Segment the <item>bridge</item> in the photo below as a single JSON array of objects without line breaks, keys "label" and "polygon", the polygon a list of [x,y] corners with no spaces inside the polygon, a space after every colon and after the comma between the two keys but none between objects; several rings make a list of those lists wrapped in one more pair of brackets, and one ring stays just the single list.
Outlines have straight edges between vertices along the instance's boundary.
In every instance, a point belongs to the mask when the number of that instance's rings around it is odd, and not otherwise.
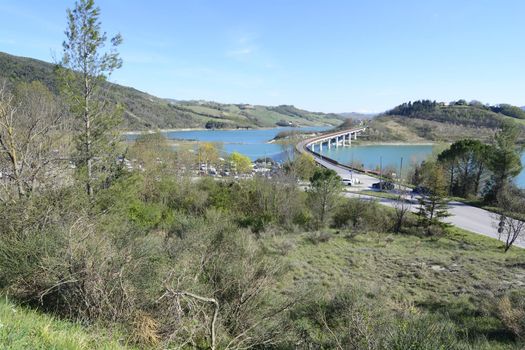
[{"label": "bridge", "polygon": [[[396,205],[396,201],[391,199],[374,197],[360,194],[359,191],[365,189],[370,189],[372,184],[380,180],[365,173],[378,174],[370,170],[362,172],[354,170],[352,167],[341,163],[326,156],[322,155],[323,145],[328,148],[350,146],[352,138],[355,140],[359,134],[366,130],[366,127],[359,128],[349,129],[322,135],[301,141],[296,146],[297,151],[304,154],[305,153],[313,155],[317,164],[323,167],[334,170],[342,179],[350,177],[350,174],[356,174],[360,181],[359,185],[353,187],[353,192],[344,192],[344,196],[378,201],[380,204],[392,207]],[[447,222],[465,230],[489,237],[497,239],[499,238],[495,228],[498,223],[497,215],[486,210],[455,201],[448,202],[450,216],[446,220]],[[416,212],[418,207],[417,200],[413,199],[410,209],[412,212]],[[525,248],[525,240],[515,242],[515,246]]]},{"label": "bridge", "polygon": [[365,131],[367,127],[358,127],[334,132],[303,140],[296,145],[296,148],[299,153],[304,153],[313,155],[316,162],[321,166],[333,170],[342,178],[346,178],[353,177],[353,173],[359,173],[360,184],[356,189],[367,189],[371,187],[373,183],[378,182],[377,178],[364,174],[369,173],[376,175],[374,171],[357,171],[348,165],[342,164],[337,161],[322,154],[324,148],[329,149],[333,147],[340,147],[351,146],[352,140],[356,140],[358,135]]},{"label": "bridge", "polygon": [[332,147],[347,146],[351,146],[352,139],[356,140],[358,135],[366,130],[366,127],[359,127],[361,128],[356,128],[344,130],[322,135],[308,140],[304,146],[313,153],[316,153],[315,151],[316,145],[320,151],[318,153],[322,153],[324,144],[329,150]]}]

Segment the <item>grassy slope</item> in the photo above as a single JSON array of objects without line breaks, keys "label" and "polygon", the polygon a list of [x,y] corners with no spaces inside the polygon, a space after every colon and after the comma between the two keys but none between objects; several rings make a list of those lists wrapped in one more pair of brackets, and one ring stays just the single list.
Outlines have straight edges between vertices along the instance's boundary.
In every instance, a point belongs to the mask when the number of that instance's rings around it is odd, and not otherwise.
[{"label": "grassy slope", "polygon": [[2,298],[0,301],[0,349],[7,349],[20,350],[31,349],[35,350],[42,349],[55,349],[59,350],[66,349],[126,349],[117,342],[103,335],[93,329],[89,330],[77,324],[58,320],[50,316],[40,314],[35,311],[16,306]]},{"label": "grassy slope", "polygon": [[484,337],[502,348],[513,348],[508,342],[510,336],[498,319],[487,315],[486,310],[494,310],[496,298],[509,289],[523,289],[525,284],[525,249],[514,248],[507,253],[503,253],[502,246],[498,241],[457,229],[450,229],[446,236],[437,240],[406,235],[397,235],[382,233],[361,234],[353,238],[346,238],[344,233],[332,233],[330,241],[313,245],[304,234],[285,238],[296,248],[290,251],[286,258],[291,268],[280,287],[286,289],[297,287],[306,283],[320,287],[325,293],[343,286],[357,286],[372,293],[386,295],[392,302],[384,307],[395,310],[398,305],[413,305],[422,310],[445,313],[473,337]]},{"label": "grassy slope", "polygon": [[[177,128],[201,128],[210,120],[223,122],[229,128],[244,127],[272,127],[277,122],[283,120],[292,122],[302,126],[309,125],[331,124],[337,126],[344,118],[334,114],[313,113],[290,106],[280,106],[276,107],[258,106],[251,108],[245,108],[241,105],[215,103],[211,102],[176,101],[158,98],[135,89],[115,84],[109,84],[111,88],[109,94],[110,99],[123,105],[125,109],[125,129]],[[58,90],[54,72],[55,65],[43,61],[27,58],[14,56],[0,52],[0,77],[4,77],[14,81],[30,81],[37,80],[41,81],[56,93]]]},{"label": "grassy slope", "polygon": [[[503,121],[512,122],[523,127],[525,126],[525,120],[510,117],[497,113],[468,106],[447,106],[438,108],[436,112],[425,114],[415,117],[382,115],[371,121],[369,131],[360,139],[371,141],[385,141],[418,142],[430,141],[441,142],[452,142],[466,138],[473,138],[491,142],[498,127]],[[451,120],[447,120],[449,116]]]}]

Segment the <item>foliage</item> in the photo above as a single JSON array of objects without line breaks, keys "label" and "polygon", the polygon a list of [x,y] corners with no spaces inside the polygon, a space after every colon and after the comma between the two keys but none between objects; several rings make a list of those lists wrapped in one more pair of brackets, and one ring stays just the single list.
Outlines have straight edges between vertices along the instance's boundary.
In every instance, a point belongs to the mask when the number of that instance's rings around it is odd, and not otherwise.
[{"label": "foliage", "polygon": [[302,180],[308,180],[314,175],[316,168],[316,163],[313,156],[310,154],[302,153],[297,156],[292,160],[288,162],[284,165],[285,170],[292,176]]},{"label": "foliage", "polygon": [[[192,101],[176,101],[156,97],[133,88],[111,83],[106,81],[103,85],[104,94],[112,105],[121,104],[124,110],[124,122],[121,127],[132,130],[147,130],[161,128],[202,128],[208,126],[227,128],[234,128],[275,127],[275,123],[280,120],[286,120],[302,126],[326,124],[336,125],[341,122],[342,117],[335,114],[314,113],[298,109],[294,107],[283,108],[264,106],[255,106],[248,108],[241,104],[221,104],[212,102]],[[56,78],[54,64],[49,63],[34,59],[14,56],[0,52],[0,75],[14,82],[27,82],[40,81],[54,93],[59,93],[60,80]]]},{"label": "foliage", "polygon": [[498,304],[498,314],[504,325],[517,337],[523,341],[525,340],[525,297],[522,292],[511,292],[502,297]]},{"label": "foliage", "polygon": [[252,163],[250,158],[237,152],[233,152],[229,155],[228,160],[231,165],[233,170],[237,173],[241,174],[245,174],[251,172],[252,168]]},{"label": "foliage", "polygon": [[438,161],[444,166],[445,170],[448,174],[448,179],[449,187],[448,191],[449,195],[458,196],[466,198],[470,196],[477,196],[482,188],[489,175],[488,170],[488,160],[493,151],[492,147],[484,144],[477,140],[465,139],[453,143],[450,148],[442,152],[438,157]]},{"label": "foliage", "polygon": [[205,143],[200,143],[198,147],[197,154],[199,164],[204,164],[207,166],[212,165],[216,165],[219,160],[219,145],[214,143],[208,142],[203,142]]},{"label": "foliage", "polygon": [[487,194],[485,198],[489,201],[494,201],[513,178],[519,174],[522,168],[520,154],[517,147],[517,141],[521,132],[522,131],[511,124],[505,124],[502,130],[496,134],[495,141],[495,145],[489,159],[489,167],[493,174],[493,186]]},{"label": "foliage", "polygon": [[109,52],[103,52],[107,39],[105,32],[101,32],[100,11],[93,0],[80,0],[75,3],[75,8],[67,11],[68,25],[66,32],[66,39],[63,44],[63,57],[60,64],[63,68],[58,71],[62,82],[61,91],[66,98],[71,112],[75,117],[77,153],[74,157],[80,179],[85,185],[86,191],[92,197],[96,188],[105,185],[112,175],[111,170],[114,166],[116,157],[118,134],[116,129],[120,122],[120,109],[108,107],[108,101],[100,91],[106,78],[115,70],[121,67],[122,62],[116,50],[122,41],[122,37],[117,35],[110,39],[110,48]]},{"label": "foliage", "polygon": [[446,193],[446,182],[443,170],[441,166],[432,162],[426,162],[423,168],[422,185],[428,192],[418,198],[419,206],[417,214],[420,226],[424,227],[428,236],[437,233],[432,230],[446,226],[441,220],[449,215],[447,202],[445,197]]},{"label": "foliage", "polygon": [[342,186],[341,181],[336,172],[330,169],[321,168],[317,168],[310,179],[311,187],[308,193],[308,203],[316,220],[315,225],[319,228],[325,226],[333,211],[337,206],[340,198],[340,194]]},{"label": "foliage", "polygon": [[0,302],[0,347],[4,349],[19,350],[32,349],[36,350],[55,349],[122,349],[129,348],[119,344],[116,339],[119,334],[116,334],[112,337],[106,335],[104,331],[95,327],[83,327],[79,324],[62,321],[48,315],[44,315],[32,310],[21,307],[3,298]]},{"label": "foliage", "polygon": [[38,82],[28,83],[19,83],[11,90],[4,80],[0,87],[0,170],[3,179],[0,188],[0,201],[8,202],[32,196],[35,191],[44,186],[49,185],[48,178],[60,176],[63,170],[63,159],[67,151],[67,142],[64,142],[61,131],[63,113],[59,102],[44,85]]}]

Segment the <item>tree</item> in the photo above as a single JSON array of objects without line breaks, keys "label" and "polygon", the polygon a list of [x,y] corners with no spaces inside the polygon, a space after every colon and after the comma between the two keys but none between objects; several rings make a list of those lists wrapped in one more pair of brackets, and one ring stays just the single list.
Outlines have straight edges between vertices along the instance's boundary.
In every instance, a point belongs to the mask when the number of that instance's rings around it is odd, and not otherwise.
[{"label": "tree", "polygon": [[106,33],[101,31],[100,10],[95,5],[93,0],[80,0],[75,3],[74,10],[68,9],[67,14],[68,25],[65,32],[66,38],[63,44],[63,57],[60,63],[59,77],[62,83],[62,91],[66,96],[70,105],[71,111],[78,121],[76,138],[77,148],[76,163],[82,180],[89,196],[93,196],[96,183],[104,183],[109,177],[109,170],[115,162],[114,151],[116,147],[117,139],[116,128],[120,122],[120,108],[110,108],[108,101],[102,92],[107,77],[115,70],[121,67],[122,62],[116,49],[122,42],[122,37],[118,34],[110,39],[110,51],[103,52],[107,39]]},{"label": "tree", "polygon": [[517,145],[517,140],[521,132],[521,130],[514,124],[507,123],[503,125],[501,131],[496,134],[495,139],[496,143],[489,160],[489,167],[493,174],[493,186],[488,195],[488,200],[497,200],[500,195],[511,180],[521,172],[522,166],[519,151]]},{"label": "tree", "polygon": [[403,195],[399,195],[393,203],[394,213],[394,218],[395,220],[393,230],[397,233],[401,232],[401,230],[406,221],[408,214],[411,212],[412,204],[411,202],[407,201]]},{"label": "tree", "polygon": [[481,183],[488,174],[488,169],[487,165],[489,156],[492,150],[490,146],[484,144],[477,140],[465,139],[456,142],[451,145],[449,149],[443,151],[438,157],[439,162],[449,174],[449,194],[464,197],[471,195],[477,196],[481,187]]},{"label": "tree", "polygon": [[218,163],[219,157],[219,150],[218,145],[210,142],[200,143],[197,151],[197,155],[199,163],[199,167],[203,163],[207,167],[212,164]]},{"label": "tree", "polygon": [[55,98],[47,88],[40,82],[26,83],[20,83],[15,89],[14,93],[9,92],[5,80],[0,87],[0,171],[5,178],[2,182],[0,201],[6,201],[30,197],[37,188],[45,186],[48,178],[52,177],[57,183],[57,176],[61,175],[60,171],[56,166],[61,157],[60,147],[57,142],[61,137],[59,130],[63,115]]},{"label": "tree", "polygon": [[235,171],[235,172],[243,174],[246,173],[250,172],[252,169],[252,163],[250,158],[237,152],[232,152],[228,158],[230,163]]},{"label": "tree", "polygon": [[175,164],[176,154],[166,137],[159,132],[154,133],[148,133],[139,135],[130,148],[128,152],[130,158],[136,160],[141,164],[133,164],[134,167],[140,165],[145,170],[157,174],[164,173],[166,174],[175,171]]},{"label": "tree", "polygon": [[446,191],[446,182],[443,170],[438,164],[427,162],[422,170],[423,172],[423,180],[422,185],[426,188],[428,193],[418,198],[419,206],[418,212],[416,214],[419,219],[419,224],[426,229],[427,235],[432,235],[432,227],[442,227],[446,225],[441,220],[444,218],[449,216],[447,203],[445,199]]},{"label": "tree", "polygon": [[336,172],[330,169],[318,168],[314,173],[310,179],[311,184],[311,188],[309,192],[309,202],[313,211],[314,216],[317,218],[317,223],[318,227],[322,227],[325,225],[330,213],[336,208],[340,197],[340,192],[342,187],[340,179]]},{"label": "tree", "polygon": [[316,169],[316,163],[313,156],[310,154],[301,154],[292,162],[292,166],[294,174],[299,178],[303,180],[307,180],[312,177]]},{"label": "tree", "polygon": [[498,206],[503,210],[502,214],[496,216],[499,221],[499,229],[498,231],[500,240],[503,236],[505,246],[504,250],[506,253],[516,241],[522,240],[525,236],[525,222],[515,218],[522,217],[525,213],[525,197],[524,192],[512,184],[509,184],[500,191],[498,198]]}]

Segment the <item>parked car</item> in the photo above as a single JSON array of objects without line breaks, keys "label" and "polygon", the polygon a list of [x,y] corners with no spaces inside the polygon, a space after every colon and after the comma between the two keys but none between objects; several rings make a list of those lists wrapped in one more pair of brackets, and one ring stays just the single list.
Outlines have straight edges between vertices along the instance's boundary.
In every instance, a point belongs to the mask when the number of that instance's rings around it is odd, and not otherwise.
[{"label": "parked car", "polygon": [[382,190],[392,190],[396,187],[395,186],[392,182],[376,182],[378,183],[374,183],[372,186],[373,189]]},{"label": "parked car", "polygon": [[344,178],[343,177],[342,182],[345,186],[352,186],[353,184],[353,183],[352,179]]},{"label": "parked car", "polygon": [[423,186],[416,186],[412,191],[413,194],[426,195],[430,192],[429,189]]}]

